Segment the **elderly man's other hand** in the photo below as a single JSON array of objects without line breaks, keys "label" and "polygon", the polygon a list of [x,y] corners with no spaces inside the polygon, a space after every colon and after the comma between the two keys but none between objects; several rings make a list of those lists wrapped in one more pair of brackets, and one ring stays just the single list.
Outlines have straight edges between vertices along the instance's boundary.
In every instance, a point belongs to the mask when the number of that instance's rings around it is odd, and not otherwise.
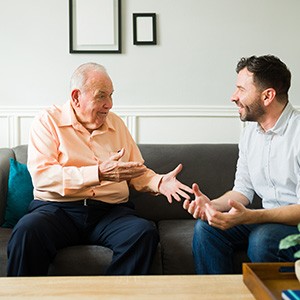
[{"label": "elderly man's other hand", "polygon": [[119,161],[121,157],[123,157],[125,153],[125,149],[123,147],[118,153],[111,156],[110,158],[99,165],[99,181],[111,181],[120,182],[126,180],[126,181],[139,176],[143,175],[147,169],[143,163],[137,162],[123,162]]},{"label": "elderly man's other hand", "polygon": [[172,203],[172,198],[173,198],[178,201],[182,200],[181,199],[180,196],[186,199],[190,199],[190,196],[185,192],[192,193],[193,193],[193,190],[176,179],[176,177],[180,172],[182,169],[182,164],[179,164],[174,170],[168,173],[163,176],[159,186],[159,192],[167,197],[169,203]]}]

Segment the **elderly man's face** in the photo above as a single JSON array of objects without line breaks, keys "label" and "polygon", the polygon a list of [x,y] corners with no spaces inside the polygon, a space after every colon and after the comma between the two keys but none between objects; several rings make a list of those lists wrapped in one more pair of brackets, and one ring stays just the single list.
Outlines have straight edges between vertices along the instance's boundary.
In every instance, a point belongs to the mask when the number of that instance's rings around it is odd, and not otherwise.
[{"label": "elderly man's face", "polygon": [[110,78],[107,74],[93,71],[94,72],[90,72],[89,77],[83,89],[79,90],[72,90],[72,99],[73,107],[75,111],[77,119],[87,130],[92,131],[101,127],[104,123],[109,112],[112,107],[112,102],[113,86],[112,82]]}]

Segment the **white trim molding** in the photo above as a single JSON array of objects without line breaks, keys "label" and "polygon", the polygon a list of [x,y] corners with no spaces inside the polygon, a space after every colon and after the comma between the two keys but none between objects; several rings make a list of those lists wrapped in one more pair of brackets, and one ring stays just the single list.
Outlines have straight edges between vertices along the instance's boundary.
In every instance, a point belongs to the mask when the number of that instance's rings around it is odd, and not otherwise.
[{"label": "white trim molding", "polygon": [[20,106],[16,107],[6,106],[0,106],[0,122],[1,130],[0,143],[0,147],[11,147],[19,145],[24,143],[25,137],[27,140],[29,128],[23,127],[25,121],[31,123],[31,121],[34,117],[43,107],[26,107]]},{"label": "white trim molding", "polygon": [[[138,143],[159,143],[163,144],[182,143],[237,143],[244,125],[240,120],[236,106],[173,106],[116,106],[112,110],[123,119],[134,139]],[[27,143],[30,125],[35,115],[46,107],[40,106],[0,106],[0,125],[1,129],[0,142],[0,147],[13,147],[18,145]]]},{"label": "white trim molding", "polygon": [[[182,143],[180,137],[173,136],[172,141],[167,138],[171,135],[168,133],[168,137],[164,137],[159,136],[163,128],[168,131],[172,131],[171,125],[167,121],[171,120],[183,129],[188,120],[197,119],[197,120],[218,119],[220,120],[224,118],[239,119],[237,109],[225,106],[118,106],[113,109],[113,111],[123,118],[123,119],[136,142],[149,143],[145,137],[144,139],[145,130],[141,128],[143,123],[147,123],[147,119],[149,122],[147,125],[149,131],[152,131],[159,126],[159,130],[156,134],[158,142],[163,140],[167,143]],[[193,132],[196,128],[186,128],[187,130],[186,134],[189,135],[189,132]],[[151,138],[151,143],[155,143],[157,142]],[[186,139],[184,143],[189,143]],[[196,142],[191,140],[190,142]],[[242,129],[243,124],[241,124]]]}]

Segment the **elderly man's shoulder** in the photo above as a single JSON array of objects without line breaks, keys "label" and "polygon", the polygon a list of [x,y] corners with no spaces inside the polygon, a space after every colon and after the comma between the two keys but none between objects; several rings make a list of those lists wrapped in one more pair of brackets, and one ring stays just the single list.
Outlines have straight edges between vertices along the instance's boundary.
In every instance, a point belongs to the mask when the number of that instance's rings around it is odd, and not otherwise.
[{"label": "elderly man's shoulder", "polygon": [[66,104],[62,104],[64,105],[52,105],[48,107],[44,108],[37,113],[35,119],[36,122],[54,122],[60,124],[69,124],[70,122],[70,117],[69,113],[70,109],[70,105]]}]

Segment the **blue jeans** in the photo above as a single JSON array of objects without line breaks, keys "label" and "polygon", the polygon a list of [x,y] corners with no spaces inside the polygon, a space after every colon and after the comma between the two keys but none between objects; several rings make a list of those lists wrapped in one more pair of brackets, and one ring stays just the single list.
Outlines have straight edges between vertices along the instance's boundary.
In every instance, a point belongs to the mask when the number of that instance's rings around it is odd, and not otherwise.
[{"label": "blue jeans", "polygon": [[196,272],[198,274],[230,274],[234,273],[233,268],[233,258],[235,250],[243,249],[247,249],[248,256],[251,262],[290,262],[295,261],[294,256],[295,251],[300,249],[300,247],[292,247],[286,250],[279,250],[279,244],[280,240],[288,235],[298,233],[297,226],[292,226],[275,223],[241,225],[225,230],[221,230],[211,226],[206,221],[198,220],[195,226],[193,242],[193,250]]}]

